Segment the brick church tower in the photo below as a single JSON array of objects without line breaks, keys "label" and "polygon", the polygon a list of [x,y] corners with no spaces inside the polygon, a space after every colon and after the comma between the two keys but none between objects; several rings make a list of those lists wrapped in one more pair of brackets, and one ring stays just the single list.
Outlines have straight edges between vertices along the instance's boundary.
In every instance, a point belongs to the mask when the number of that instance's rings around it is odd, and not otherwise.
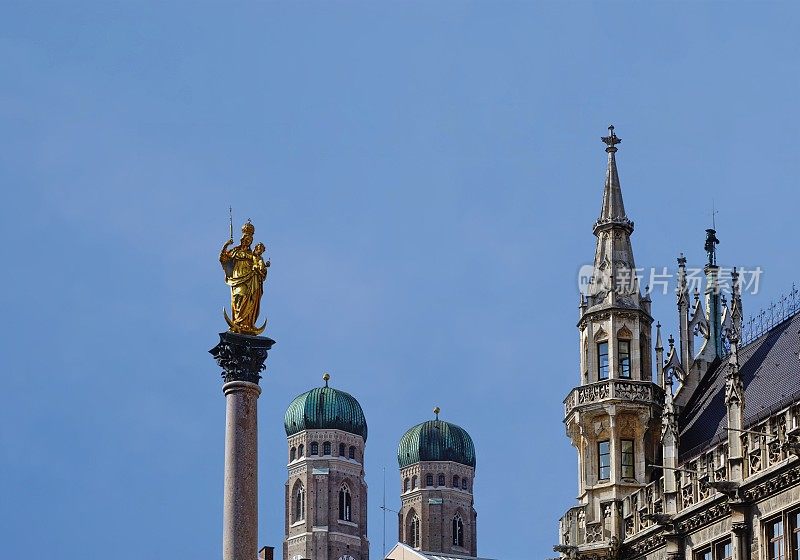
[{"label": "brick church tower", "polygon": [[288,474],[285,503],[285,537],[282,554],[285,560],[369,560],[369,543],[367,537],[367,487],[364,477],[364,453],[367,436],[367,424],[361,407],[357,400],[348,393],[328,386],[329,374],[324,374],[325,385],[301,394],[292,401],[285,414],[285,425],[288,447]]},{"label": "brick church tower", "polygon": [[399,515],[399,541],[421,551],[469,556],[477,556],[477,514],[474,507],[473,488],[476,461],[473,441],[464,428],[438,419],[439,409],[435,408],[436,419],[424,422],[411,428],[402,436],[398,448],[398,459],[400,470],[402,492],[401,496],[402,506]]}]

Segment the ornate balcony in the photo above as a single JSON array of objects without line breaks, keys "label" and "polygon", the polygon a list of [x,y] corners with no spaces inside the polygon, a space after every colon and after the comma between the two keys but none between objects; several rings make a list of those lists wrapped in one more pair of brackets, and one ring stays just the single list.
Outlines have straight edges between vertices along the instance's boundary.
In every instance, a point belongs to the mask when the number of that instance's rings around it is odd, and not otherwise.
[{"label": "ornate balcony", "polygon": [[591,384],[577,387],[571,391],[564,401],[566,418],[572,412],[575,407],[591,403],[617,400],[630,402],[663,404],[664,398],[663,390],[653,383],[648,381],[610,379]]}]

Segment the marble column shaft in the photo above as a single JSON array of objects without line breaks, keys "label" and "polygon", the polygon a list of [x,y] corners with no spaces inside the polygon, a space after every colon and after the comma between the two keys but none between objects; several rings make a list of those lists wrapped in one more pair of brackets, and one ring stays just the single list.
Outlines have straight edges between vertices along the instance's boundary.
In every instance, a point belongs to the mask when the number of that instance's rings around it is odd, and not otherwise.
[{"label": "marble column shaft", "polygon": [[224,477],[223,528],[223,560],[249,560],[257,558],[258,548],[258,503],[257,400],[261,392],[260,387],[254,383],[243,381],[234,381],[224,384],[223,391],[226,397],[225,471]]}]

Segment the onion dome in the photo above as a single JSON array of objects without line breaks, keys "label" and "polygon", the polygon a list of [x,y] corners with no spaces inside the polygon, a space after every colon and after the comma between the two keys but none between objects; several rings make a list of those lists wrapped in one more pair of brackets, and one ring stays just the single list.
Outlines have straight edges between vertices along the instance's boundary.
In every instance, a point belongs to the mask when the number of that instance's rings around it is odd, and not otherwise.
[{"label": "onion dome", "polygon": [[398,461],[400,468],[422,461],[451,461],[475,468],[476,462],[474,445],[471,437],[464,429],[457,425],[438,419],[438,406],[435,410],[437,415],[435,420],[426,421],[411,428],[401,437],[398,447]]},{"label": "onion dome", "polygon": [[358,401],[349,393],[329,387],[328,384],[329,374],[324,374],[325,386],[312,389],[296,397],[289,406],[284,416],[284,425],[287,436],[291,436],[305,430],[316,429],[336,429],[362,436],[365,442],[367,438],[367,425],[363,411]]}]

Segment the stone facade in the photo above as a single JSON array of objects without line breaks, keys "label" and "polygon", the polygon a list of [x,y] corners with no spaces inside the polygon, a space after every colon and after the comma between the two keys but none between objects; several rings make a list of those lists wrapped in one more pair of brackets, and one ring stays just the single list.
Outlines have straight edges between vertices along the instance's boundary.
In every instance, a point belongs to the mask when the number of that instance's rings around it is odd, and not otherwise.
[{"label": "stone facade", "polygon": [[365,444],[362,436],[335,429],[303,430],[288,438],[288,477],[285,489],[285,536],[283,555],[284,560],[312,559],[317,560],[369,560],[369,542],[367,538],[367,490],[363,466]]},{"label": "stone facade", "polygon": [[[728,480],[730,472],[726,455],[728,444],[724,443],[684,463],[684,470],[675,475],[678,497],[674,514],[665,514],[664,478],[659,478],[626,500],[623,505],[624,530],[622,544],[627,557],[638,559],[682,558],[706,560],[705,553],[711,550],[710,560],[725,560],[724,550],[729,544],[730,557],[736,560],[760,559],[797,558],[797,547],[800,542],[800,465],[797,455],[789,451],[793,446],[755,444],[769,439],[752,434],[737,435],[751,445],[752,468],[746,466],[743,480],[732,490],[721,484],[717,490],[714,483]],[[790,426],[800,424],[800,406],[793,405],[769,417],[763,424],[753,427],[753,432],[776,433],[788,419]],[[563,541],[580,547],[585,541],[585,530],[576,514],[562,518]],[[775,537],[768,534],[772,521],[782,520],[783,539],[771,543],[782,549],[781,554],[770,555],[770,543]],[[788,431],[785,442],[797,443],[800,430]],[[598,543],[601,550],[605,543]]]},{"label": "stone facade", "polygon": [[474,505],[473,493],[474,467],[450,461],[421,461],[400,469],[402,508],[398,516],[399,526],[399,541],[413,548],[431,552],[472,556],[477,556],[477,515]]},{"label": "stone facade", "polygon": [[595,559],[746,560],[800,560],[800,327],[796,291],[782,301],[779,319],[754,337],[743,336],[741,284],[735,268],[730,275],[730,306],[722,292],[715,247],[719,242],[713,229],[706,230],[705,298],[696,291],[691,310],[685,257],[679,256],[677,301],[679,340],[670,339],[666,357],[657,325],[654,361],[650,360],[650,300],[640,294],[635,280],[620,284],[634,268],[630,237],[634,225],[625,215],[615,158],[617,139],[612,130],[604,140],[609,156],[601,215],[594,227],[596,242],[594,275],[580,307],[580,383],[564,400],[566,432],[579,452],[578,502],[560,520],[558,552],[565,558]]}]

